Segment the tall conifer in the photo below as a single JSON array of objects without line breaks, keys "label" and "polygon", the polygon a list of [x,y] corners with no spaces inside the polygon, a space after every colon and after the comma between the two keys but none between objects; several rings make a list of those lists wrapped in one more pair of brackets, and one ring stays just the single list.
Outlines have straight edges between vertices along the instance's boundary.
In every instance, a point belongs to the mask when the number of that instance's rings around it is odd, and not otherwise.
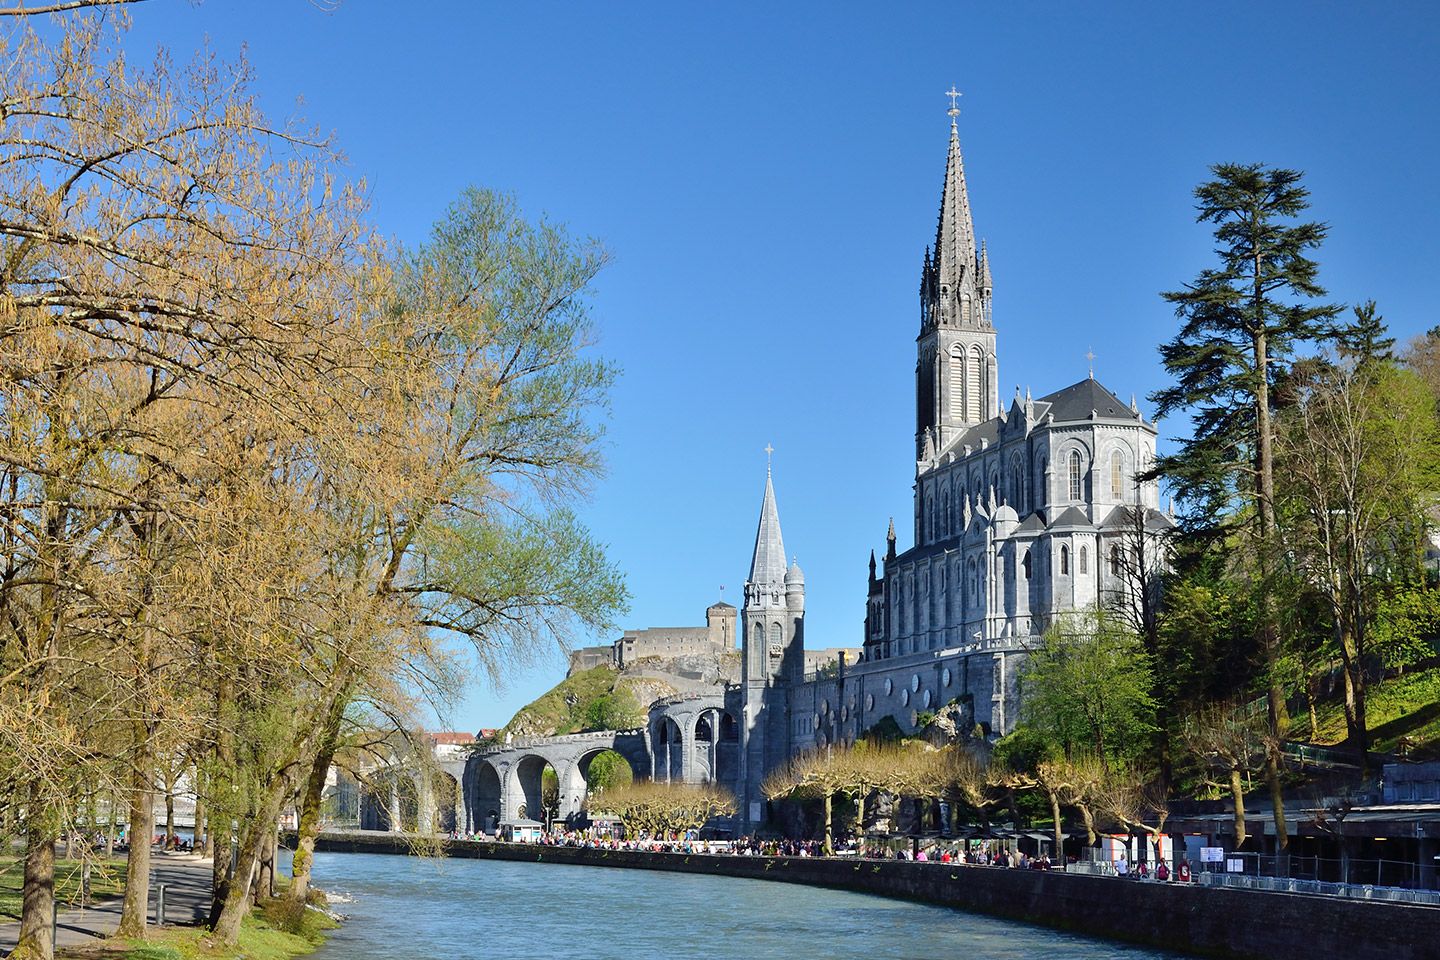
[{"label": "tall conifer", "polygon": [[1274,474],[1274,386],[1298,344],[1328,340],[1335,335],[1333,320],[1341,307],[1319,301],[1326,293],[1316,280],[1319,265],[1307,255],[1325,240],[1327,225],[1295,220],[1310,205],[1301,172],[1255,164],[1217,164],[1210,169],[1216,178],[1195,188],[1199,222],[1214,223],[1219,267],[1202,270],[1192,284],[1161,296],[1174,305],[1182,327],[1174,339],[1160,347],[1163,363],[1177,382],[1151,395],[1159,416],[1188,410],[1195,430],[1176,453],[1158,459],[1157,472],[1167,475],[1196,525],[1211,534],[1236,527],[1258,565],[1261,613],[1257,621],[1269,706],[1267,773],[1281,850],[1288,844],[1279,779],[1284,700],[1276,667],[1282,653],[1278,619],[1265,603],[1276,537]]}]

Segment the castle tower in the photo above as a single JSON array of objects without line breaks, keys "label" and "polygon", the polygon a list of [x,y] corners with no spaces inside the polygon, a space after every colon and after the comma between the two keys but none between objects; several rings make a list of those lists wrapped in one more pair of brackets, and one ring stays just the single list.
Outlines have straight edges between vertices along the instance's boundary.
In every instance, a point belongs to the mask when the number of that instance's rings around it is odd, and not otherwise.
[{"label": "castle tower", "polygon": [[758,786],[769,771],[789,758],[790,749],[787,707],[790,683],[803,682],[804,664],[803,644],[804,578],[797,563],[788,568],[769,468],[749,576],[744,588],[741,688],[743,718],[741,722],[741,761],[737,793],[741,805],[740,819],[751,826],[763,819],[763,797]]},{"label": "castle tower", "polygon": [[935,249],[925,251],[920,291],[921,329],[917,341],[917,404],[916,457],[921,460],[942,450],[956,435],[973,425],[996,416],[998,409],[996,335],[991,316],[992,279],[984,243],[977,249],[964,172],[953,97],[952,93],[950,141]]}]

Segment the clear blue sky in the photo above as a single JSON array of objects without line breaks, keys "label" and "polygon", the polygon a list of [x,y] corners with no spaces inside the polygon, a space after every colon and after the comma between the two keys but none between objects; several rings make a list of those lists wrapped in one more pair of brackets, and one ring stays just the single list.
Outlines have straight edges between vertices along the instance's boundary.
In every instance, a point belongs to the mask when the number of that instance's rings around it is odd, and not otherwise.
[{"label": "clear blue sky", "polygon": [[[523,207],[604,239],[616,258],[598,283],[594,309],[603,353],[623,365],[609,435],[609,473],[584,515],[629,579],[632,627],[698,624],[720,591],[738,605],[759,515],[768,443],[786,546],[806,571],[809,646],[859,644],[868,557],[894,514],[903,550],[911,538],[914,346],[921,253],[933,241],[948,137],[947,88],[963,90],[961,127],[974,219],[992,254],[1002,400],[1028,385],[1038,397],[1082,378],[1093,346],[1096,377],[1127,400],[1163,386],[1155,345],[1173,335],[1176,320],[1159,296],[1212,263],[1208,230],[1194,223],[1191,191],[1215,161],[1260,162],[1305,170],[1315,217],[1331,223],[1320,276],[1339,302],[1373,299],[1402,340],[1440,323],[1435,307],[1440,215],[1440,5],[1432,3],[633,3],[589,4],[348,0],[328,15],[301,0],[153,0],[135,7],[130,49],[138,55],[163,42],[180,58],[207,37],[224,57],[246,47],[268,110],[281,115],[303,96],[305,115],[336,137],[372,188],[374,218],[384,232],[413,243],[465,185],[513,190]],[[495,691],[479,686],[453,721],[458,730],[499,725],[564,674],[559,657]]]}]

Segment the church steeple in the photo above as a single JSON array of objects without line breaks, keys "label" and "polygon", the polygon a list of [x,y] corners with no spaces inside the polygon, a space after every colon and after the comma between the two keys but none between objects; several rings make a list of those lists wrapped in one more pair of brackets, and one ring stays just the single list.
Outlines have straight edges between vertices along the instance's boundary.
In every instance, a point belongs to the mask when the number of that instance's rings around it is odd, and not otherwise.
[{"label": "church steeple", "polygon": [[973,224],[969,203],[957,122],[952,118],[952,122],[944,188],[937,232],[935,263],[938,283],[956,289],[966,280],[973,286],[978,262]]},{"label": "church steeple", "polygon": [[776,589],[783,595],[786,571],[785,552],[770,471],[767,467],[767,478],[749,578],[745,588],[746,606],[767,605],[764,601],[771,598]]},{"label": "church steeple", "polygon": [[998,369],[994,329],[991,319],[991,277],[987,251],[977,246],[960,143],[955,100],[960,94],[953,88],[946,94],[951,97],[951,128],[935,248],[923,260],[921,290],[921,331],[918,340],[916,458],[923,461],[927,442],[940,454],[959,433],[994,416],[998,406]]}]

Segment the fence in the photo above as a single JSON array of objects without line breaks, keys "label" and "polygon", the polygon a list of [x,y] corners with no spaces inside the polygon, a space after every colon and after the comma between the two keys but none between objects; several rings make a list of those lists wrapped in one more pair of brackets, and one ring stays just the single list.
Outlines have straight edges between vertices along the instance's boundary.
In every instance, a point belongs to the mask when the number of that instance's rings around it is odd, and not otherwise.
[{"label": "fence", "polygon": [[1206,886],[1343,897],[1355,899],[1381,900],[1440,905],[1440,891],[1424,890],[1366,884],[1334,883],[1296,878],[1284,878],[1213,872],[1196,874],[1197,881]]}]

